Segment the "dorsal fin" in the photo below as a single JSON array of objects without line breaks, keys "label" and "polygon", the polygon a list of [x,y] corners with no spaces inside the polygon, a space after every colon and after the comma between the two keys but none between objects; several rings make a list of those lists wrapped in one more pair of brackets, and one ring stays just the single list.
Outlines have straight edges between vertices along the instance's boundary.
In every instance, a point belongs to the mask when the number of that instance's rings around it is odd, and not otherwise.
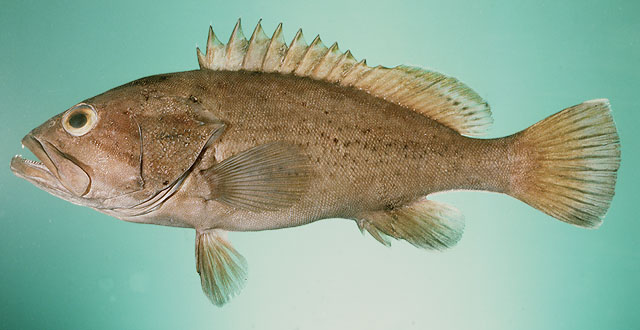
[{"label": "dorsal fin", "polygon": [[490,107],[477,93],[456,79],[439,73],[409,66],[398,66],[393,68],[368,66],[364,60],[358,62],[347,49],[343,54],[338,48],[337,42],[327,49],[318,35],[308,46],[300,29],[287,48],[280,23],[271,38],[266,37],[259,21],[249,41],[245,39],[239,19],[226,46],[220,43],[210,27],[205,55],[197,48],[198,61],[201,69],[236,71],[240,70],[270,72],[276,72],[332,82],[349,87],[354,87],[427,116],[465,135],[474,136],[483,135],[492,122]]}]

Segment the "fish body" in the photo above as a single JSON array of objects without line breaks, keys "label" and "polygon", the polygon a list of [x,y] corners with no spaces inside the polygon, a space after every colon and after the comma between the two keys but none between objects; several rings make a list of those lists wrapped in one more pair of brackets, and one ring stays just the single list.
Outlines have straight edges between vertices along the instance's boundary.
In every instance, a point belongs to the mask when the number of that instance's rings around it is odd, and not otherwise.
[{"label": "fish body", "polygon": [[[150,97],[170,96],[193,100],[196,105],[226,124],[225,133],[208,147],[207,160],[193,170],[181,188],[157,211],[141,217],[130,217],[132,221],[185,226],[204,230],[214,228],[237,231],[274,229],[301,225],[320,219],[336,217],[352,218],[364,211],[401,206],[434,192],[456,189],[471,189],[504,192],[509,189],[507,179],[514,164],[500,160],[511,154],[512,138],[485,140],[468,138],[429,118],[403,107],[372,96],[363,91],[300,77],[269,73],[257,75],[251,72],[198,70],[145,78],[131,84],[126,93],[151,93]],[[206,189],[208,178],[196,173],[211,164],[258,146],[274,142],[287,143],[297,148],[304,154],[310,173],[308,191],[289,208],[260,212],[232,207],[207,198],[212,193]],[[190,205],[188,213],[183,205]]]},{"label": "fish body", "polygon": [[558,219],[582,227],[597,228],[610,205],[620,159],[618,137],[607,100],[592,100],[566,109],[518,133],[498,139],[477,139],[491,123],[489,105],[457,79],[412,67],[372,68],[339,51],[336,43],[327,49],[318,37],[307,47],[300,30],[288,47],[284,44],[280,25],[271,39],[265,36],[259,23],[249,42],[244,38],[238,23],[228,44],[221,44],[210,29],[206,55],[198,51],[200,70],[157,75],[140,79],[85,100],[25,135],[22,143],[34,152],[40,163],[14,156],[10,165],[16,175],[57,196],[127,221],[196,229],[196,257],[203,290],[214,304],[221,305],[240,290],[246,278],[246,261],[225,238],[226,231],[253,231],[297,226],[327,218],[347,218],[387,246],[391,238],[402,239],[423,249],[445,249],[459,241],[465,223],[456,208],[425,198],[432,193],[460,189],[490,191],[511,195]]}]

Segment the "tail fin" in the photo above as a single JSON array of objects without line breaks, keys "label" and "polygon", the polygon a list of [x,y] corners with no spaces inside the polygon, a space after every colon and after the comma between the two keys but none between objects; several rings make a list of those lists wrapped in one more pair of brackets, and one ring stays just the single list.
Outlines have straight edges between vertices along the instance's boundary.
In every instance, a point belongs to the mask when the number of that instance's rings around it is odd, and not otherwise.
[{"label": "tail fin", "polygon": [[605,99],[588,101],[566,109],[541,121],[517,134],[518,149],[524,151],[527,165],[517,174],[512,183],[512,195],[534,207],[562,221],[582,227],[596,228],[602,223],[602,219],[609,208],[613,195],[620,159],[619,138],[610,111],[609,101]]}]

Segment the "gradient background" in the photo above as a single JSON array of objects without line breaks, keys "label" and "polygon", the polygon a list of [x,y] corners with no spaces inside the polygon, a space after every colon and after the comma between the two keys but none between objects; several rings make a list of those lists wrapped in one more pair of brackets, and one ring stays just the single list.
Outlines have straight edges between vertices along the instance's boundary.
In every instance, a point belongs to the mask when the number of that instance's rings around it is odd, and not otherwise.
[{"label": "gradient background", "polygon": [[[360,3],[351,0],[295,1],[177,1],[173,3],[121,1],[3,1],[0,13],[0,158],[6,163],[0,174],[0,329],[526,329],[638,329],[640,325],[640,226],[637,215],[639,149],[640,13],[639,1],[447,1],[372,1]],[[10,174],[9,159],[20,150],[20,139],[32,128],[83,99],[142,76],[197,68],[195,45],[205,45],[207,28],[211,22],[222,40],[227,39],[237,18],[241,16],[248,36],[260,17],[268,34],[282,20],[287,41],[302,26],[309,42],[319,32],[327,45],[335,41],[372,65],[414,64],[460,78],[491,103],[495,120],[490,138],[516,132],[561,109],[592,98],[610,98],[622,142],[623,159],[616,194],[604,224],[599,230],[583,230],[557,221],[516,200],[497,194],[464,192],[441,194],[435,198],[455,205],[466,214],[467,226],[463,239],[455,248],[443,253],[426,252],[400,242],[387,249],[369,237],[362,237],[353,222],[329,220],[298,228],[268,232],[231,234],[234,245],[250,262],[250,278],[244,292],[223,308],[214,308],[202,293],[194,264],[194,231],[126,223],[55,198]]]}]

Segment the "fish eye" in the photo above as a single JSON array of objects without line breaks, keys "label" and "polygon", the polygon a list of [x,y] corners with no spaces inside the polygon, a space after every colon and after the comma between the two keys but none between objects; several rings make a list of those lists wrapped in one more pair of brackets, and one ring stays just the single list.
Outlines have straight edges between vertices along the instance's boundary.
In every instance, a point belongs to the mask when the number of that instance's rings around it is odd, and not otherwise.
[{"label": "fish eye", "polygon": [[98,116],[96,110],[90,105],[82,103],[75,106],[67,111],[62,118],[62,125],[66,132],[74,136],[82,136],[91,130],[96,124],[98,120]]}]

